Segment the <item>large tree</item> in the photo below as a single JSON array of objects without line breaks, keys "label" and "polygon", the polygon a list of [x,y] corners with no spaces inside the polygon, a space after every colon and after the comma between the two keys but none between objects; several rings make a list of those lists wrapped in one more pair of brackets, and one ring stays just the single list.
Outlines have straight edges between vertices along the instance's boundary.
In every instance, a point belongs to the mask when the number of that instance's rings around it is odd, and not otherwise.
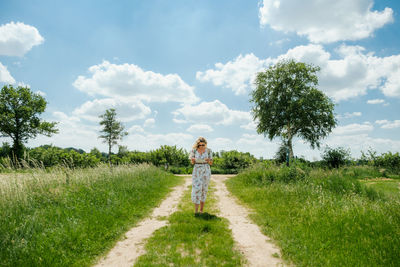
[{"label": "large tree", "polygon": [[58,131],[55,126],[58,123],[43,121],[38,116],[44,112],[47,104],[46,100],[40,94],[34,93],[27,87],[18,86],[17,89],[10,85],[3,87],[0,92],[0,133],[2,137],[10,137],[13,141],[12,151],[14,159],[20,159],[23,154],[24,145],[29,139],[34,138],[39,134],[50,136]]},{"label": "large tree", "polygon": [[257,74],[255,82],[256,88],[251,94],[251,100],[254,104],[252,108],[252,114],[255,121],[257,121],[257,132],[266,136],[271,140],[280,136],[289,148],[290,157],[293,158],[293,150],[292,139],[296,136],[309,142],[312,148],[320,147],[320,140],[328,135],[337,124],[333,111],[334,109],[334,104],[324,93],[317,89],[318,82],[318,78],[316,74],[320,69],[319,67],[291,60],[283,60],[263,71]]},{"label": "large tree", "polygon": [[107,110],[106,109],[105,113],[99,116],[102,120],[100,121],[100,125],[104,127],[102,128],[101,133],[103,134],[98,137],[102,138],[104,143],[108,144],[109,151],[108,155],[110,166],[111,164],[111,150],[113,145],[117,145],[119,140],[123,140],[121,139],[128,134],[125,130],[124,132],[124,127],[121,122],[117,121],[116,114],[116,110],[112,108]]}]

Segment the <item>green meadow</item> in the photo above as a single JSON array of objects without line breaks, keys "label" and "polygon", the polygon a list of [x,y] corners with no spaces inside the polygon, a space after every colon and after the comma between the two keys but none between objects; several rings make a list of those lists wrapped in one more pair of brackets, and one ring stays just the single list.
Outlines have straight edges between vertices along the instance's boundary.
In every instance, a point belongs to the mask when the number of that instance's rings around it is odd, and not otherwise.
[{"label": "green meadow", "polygon": [[113,167],[110,171],[108,166],[103,165],[98,167],[89,169],[73,169],[58,168],[48,171],[37,169],[29,173],[15,173],[1,174],[0,185],[0,266],[89,266],[94,263],[97,257],[107,252],[123,235],[130,228],[149,213],[166,195],[174,185],[182,182],[182,177],[175,176],[148,165],[126,166]]},{"label": "green meadow", "polygon": [[[369,167],[345,167],[338,170],[314,169],[258,165],[245,171],[233,178],[227,181],[228,189],[240,199],[242,203],[254,211],[252,218],[260,227],[265,234],[273,238],[282,250],[283,258],[293,263],[297,266],[398,266],[400,251],[400,191],[398,187],[400,179],[394,176],[389,182],[376,177],[380,173]],[[373,184],[365,178],[378,180]]]}]

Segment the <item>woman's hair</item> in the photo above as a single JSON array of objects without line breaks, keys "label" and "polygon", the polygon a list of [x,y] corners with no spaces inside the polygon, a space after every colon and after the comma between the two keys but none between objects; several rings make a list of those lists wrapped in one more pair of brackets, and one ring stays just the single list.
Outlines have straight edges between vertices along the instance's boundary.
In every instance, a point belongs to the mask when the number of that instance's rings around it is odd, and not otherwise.
[{"label": "woman's hair", "polygon": [[198,148],[198,144],[200,143],[204,143],[207,147],[207,142],[205,138],[203,137],[199,137],[195,142],[193,146],[193,149],[197,149]]}]

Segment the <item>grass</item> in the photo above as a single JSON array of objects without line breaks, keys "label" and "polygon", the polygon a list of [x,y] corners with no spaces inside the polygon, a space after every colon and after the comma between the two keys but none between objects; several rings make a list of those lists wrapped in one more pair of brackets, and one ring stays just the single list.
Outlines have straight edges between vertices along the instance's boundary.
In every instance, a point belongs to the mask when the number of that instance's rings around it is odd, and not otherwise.
[{"label": "grass", "polygon": [[171,215],[169,219],[169,225],[159,229],[154,234],[148,241],[145,248],[147,253],[138,258],[135,266],[241,266],[244,260],[241,254],[235,249],[232,237],[231,232],[228,228],[228,221],[215,215],[217,213],[216,204],[216,199],[214,194],[213,183],[211,183],[211,187],[208,193],[205,209],[205,213],[197,217],[194,216],[194,207],[190,200],[191,188],[185,192],[183,201],[179,205],[178,211]]},{"label": "grass", "polygon": [[[364,186],[357,180],[361,176],[354,174],[352,179],[347,169],[344,174],[336,171],[316,170],[306,171],[304,179],[287,179],[288,182],[278,181],[271,181],[268,173],[285,172],[285,170],[258,167],[246,171],[227,181],[228,189],[244,203],[256,212],[251,216],[265,234],[273,238],[282,249],[283,258],[299,266],[398,266],[400,251],[400,200],[396,198],[388,198],[378,192]],[[363,175],[367,170],[355,170]]]},{"label": "grass", "polygon": [[145,165],[115,167],[111,172],[107,166],[102,166],[92,169],[79,169],[75,170],[60,168],[51,171],[39,170],[26,174],[3,174],[0,178],[0,266],[88,266],[94,263],[97,257],[110,249],[123,234],[151,211],[171,189],[171,187],[181,182],[182,178],[161,171],[156,168]]},{"label": "grass", "polygon": [[360,182],[371,188],[375,189],[377,191],[382,193],[388,197],[397,198],[395,197],[399,198],[400,196],[400,180],[390,179],[391,180],[381,179],[371,179],[367,180],[360,180]]}]

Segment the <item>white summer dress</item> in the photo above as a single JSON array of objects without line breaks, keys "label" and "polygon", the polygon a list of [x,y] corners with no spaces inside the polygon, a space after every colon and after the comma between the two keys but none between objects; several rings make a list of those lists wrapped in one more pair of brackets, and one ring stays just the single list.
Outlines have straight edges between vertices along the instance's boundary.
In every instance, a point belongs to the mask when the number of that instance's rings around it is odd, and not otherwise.
[{"label": "white summer dress", "polygon": [[[210,165],[208,163],[202,164],[195,163],[192,174],[192,189],[191,198],[192,202],[196,204],[200,204],[200,202],[205,202],[207,194],[209,181],[210,181],[211,173]],[[194,157],[197,160],[203,160],[207,158],[212,159],[212,150],[207,148],[201,155],[196,148],[192,150],[189,157],[190,159]]]}]

